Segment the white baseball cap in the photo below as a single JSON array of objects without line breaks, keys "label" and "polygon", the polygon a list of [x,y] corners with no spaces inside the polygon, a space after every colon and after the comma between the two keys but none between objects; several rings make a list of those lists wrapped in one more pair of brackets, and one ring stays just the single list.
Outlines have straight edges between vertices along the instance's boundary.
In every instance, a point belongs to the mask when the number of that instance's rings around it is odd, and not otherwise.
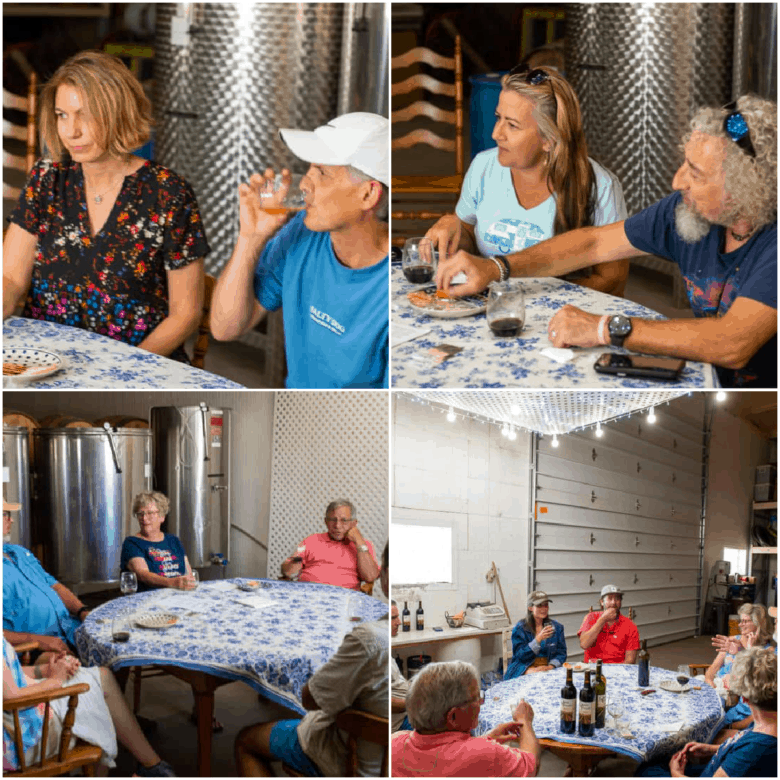
[{"label": "white baseball cap", "polygon": [[390,184],[388,151],[389,141],[389,121],[380,115],[364,112],[355,112],[340,116],[312,131],[289,129],[280,129],[281,138],[295,156],[309,163],[326,165],[351,166],[386,185]]},{"label": "white baseball cap", "polygon": [[616,586],[612,584],[604,586],[601,590],[601,598],[609,594],[617,594],[623,597],[624,592]]}]

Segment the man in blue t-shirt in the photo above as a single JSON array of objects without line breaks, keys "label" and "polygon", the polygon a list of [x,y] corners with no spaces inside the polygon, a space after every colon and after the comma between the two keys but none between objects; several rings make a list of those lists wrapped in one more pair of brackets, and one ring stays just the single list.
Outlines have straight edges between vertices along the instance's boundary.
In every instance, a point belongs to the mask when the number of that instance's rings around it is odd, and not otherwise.
[{"label": "man in blue t-shirt", "polygon": [[[282,139],[296,156],[311,164],[300,186],[306,196],[306,210],[287,222],[289,214],[273,215],[261,207],[260,191],[274,172],[269,169],[239,187],[240,213],[239,237],[235,249],[215,288],[211,312],[211,331],[219,340],[233,340],[255,327],[266,313],[282,307],[288,372],[287,388],[380,388],[388,386],[389,282],[387,206],[389,121],[379,115],[360,112],[342,115],[314,131],[280,130]],[[283,184],[290,181],[283,172]]]},{"label": "man in blue t-shirt", "polygon": [[[732,387],[777,387],[777,145],[776,104],[749,94],[725,109],[703,108],[691,120],[691,131],[684,143],[685,159],[671,183],[676,192],[625,221],[568,232],[507,257],[513,276],[558,276],[583,267],[649,253],[667,258],[679,264],[695,319],[652,320],[589,313],[572,306],[563,307],[548,323],[548,336],[555,347],[624,346],[634,351],[708,362],[716,365],[721,384]],[[459,252],[438,267],[437,284],[451,295],[468,295],[484,288],[499,275],[496,263]],[[467,283],[450,287],[453,277],[464,271]]]}]

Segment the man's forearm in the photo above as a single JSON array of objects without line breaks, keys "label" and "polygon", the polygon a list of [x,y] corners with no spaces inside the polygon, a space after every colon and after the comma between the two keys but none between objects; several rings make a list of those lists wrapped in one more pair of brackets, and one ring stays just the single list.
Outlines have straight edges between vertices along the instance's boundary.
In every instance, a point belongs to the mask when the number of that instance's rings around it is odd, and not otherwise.
[{"label": "man's forearm", "polygon": [[637,650],[626,651],[625,662],[627,664],[635,664],[637,656]]},{"label": "man's forearm", "polygon": [[541,755],[541,747],[533,729],[533,725],[524,721],[519,742],[520,749],[535,756],[536,768],[535,775],[538,774]]},{"label": "man's forearm", "polygon": [[588,649],[594,645],[603,626],[603,622],[599,620],[588,630],[581,633],[580,638],[580,645],[582,649]]},{"label": "man's forearm", "polygon": [[632,332],[624,343],[625,347],[636,352],[661,355],[709,363],[727,368],[742,368],[752,356],[752,348],[736,337],[730,338],[728,328],[723,326],[722,318],[709,318],[653,321],[632,318]]},{"label": "man's forearm", "polygon": [[239,236],[232,255],[218,280],[214,291],[210,316],[211,331],[217,339],[226,341],[238,338],[251,327],[256,302],[253,285],[254,272],[257,259],[265,246],[267,239],[257,238],[248,238]]},{"label": "man's forearm", "polygon": [[605,262],[608,258],[598,259],[595,253],[597,228],[584,228],[556,236],[526,249],[506,256],[510,264],[510,277],[532,277],[559,276],[591,266],[599,262]]},{"label": "man's forearm", "polygon": [[357,554],[357,566],[358,574],[361,580],[370,583],[375,581],[379,576],[380,570],[378,566],[375,562],[369,550],[362,552],[358,549]]},{"label": "man's forearm", "polygon": [[76,616],[81,608],[82,610],[85,606],[81,600],[71,591],[65,586],[60,583],[55,583],[52,587],[58,595],[65,606],[72,615]]},{"label": "man's forearm", "polygon": [[406,702],[405,698],[391,696],[391,712],[395,713],[406,712]]}]

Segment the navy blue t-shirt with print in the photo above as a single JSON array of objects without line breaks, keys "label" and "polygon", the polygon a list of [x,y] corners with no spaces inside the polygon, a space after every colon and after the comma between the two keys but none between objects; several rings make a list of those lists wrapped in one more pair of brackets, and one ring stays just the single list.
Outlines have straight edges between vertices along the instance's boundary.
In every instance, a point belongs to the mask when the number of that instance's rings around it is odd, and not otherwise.
[{"label": "navy blue t-shirt with print", "polygon": [[[128,562],[134,558],[142,558],[146,561],[148,568],[151,573],[171,578],[186,574],[185,552],[181,543],[177,536],[170,534],[165,534],[164,539],[158,542],[153,542],[134,536],[127,537],[123,543],[120,563],[121,571],[129,571]],[[138,580],[138,592],[156,589],[152,586],[146,585]]]},{"label": "navy blue t-shirt with print", "polygon": [[768,734],[757,733],[752,730],[745,730],[723,743],[705,767],[700,776],[705,777],[712,777],[718,769],[722,769],[729,777],[775,777],[777,769],[777,738]]},{"label": "navy blue t-shirt with print", "polygon": [[[724,253],[725,228],[714,225],[703,239],[695,243],[686,243],[677,233],[674,222],[674,212],[681,199],[680,193],[674,193],[626,220],[624,226],[628,240],[637,249],[670,259],[678,264],[686,284],[688,298],[696,317],[723,316],[738,297],[750,298],[777,310],[777,225],[776,221],[754,234],[743,246],[732,252]],[[777,387],[777,338],[776,334],[756,352],[744,368],[736,370],[716,368],[722,385],[730,387]]]}]

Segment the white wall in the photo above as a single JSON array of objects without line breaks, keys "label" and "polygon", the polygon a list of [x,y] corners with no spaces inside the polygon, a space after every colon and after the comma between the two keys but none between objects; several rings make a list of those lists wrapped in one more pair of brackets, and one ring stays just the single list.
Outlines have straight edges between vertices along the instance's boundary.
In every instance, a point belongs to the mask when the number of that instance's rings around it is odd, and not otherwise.
[{"label": "white wall", "polygon": [[[422,598],[427,626],[445,625],[444,612],[456,613],[464,609],[467,602],[489,600],[501,604],[498,588],[484,579],[493,561],[497,567],[513,623],[525,614],[528,550],[529,476],[530,435],[520,433],[514,442],[504,438],[496,427],[471,420],[449,423],[439,409],[417,403],[404,396],[394,396],[392,426],[392,517],[400,519],[445,518],[453,523],[457,582],[452,588],[440,591],[441,586],[424,588],[412,596]],[[498,641],[483,639],[484,669],[493,667]],[[395,597],[404,600],[404,592],[394,592]],[[402,555],[404,551],[393,549],[393,555]],[[416,652],[429,652],[424,646]]]},{"label": "white wall", "polygon": [[[12,409],[26,412],[39,420],[49,414],[66,414],[90,421],[109,415],[136,416],[149,420],[151,406],[196,405],[202,400],[211,407],[232,409],[232,442],[231,459],[232,481],[232,524],[243,529],[267,546],[269,531],[273,430],[274,393],[269,391],[238,392],[234,391],[182,391],[126,392],[29,391],[25,392],[4,392],[3,397],[4,413]],[[265,576],[267,567],[267,552],[245,534],[233,528],[231,535],[231,560],[227,576]]]},{"label": "white wall", "polygon": [[722,409],[718,409],[713,420],[711,441],[705,531],[704,560],[702,595],[702,610],[706,596],[709,573],[714,562],[721,559],[724,546],[747,548],[749,540],[754,479],[756,467],[769,462],[769,442],[761,437],[745,422]]}]

